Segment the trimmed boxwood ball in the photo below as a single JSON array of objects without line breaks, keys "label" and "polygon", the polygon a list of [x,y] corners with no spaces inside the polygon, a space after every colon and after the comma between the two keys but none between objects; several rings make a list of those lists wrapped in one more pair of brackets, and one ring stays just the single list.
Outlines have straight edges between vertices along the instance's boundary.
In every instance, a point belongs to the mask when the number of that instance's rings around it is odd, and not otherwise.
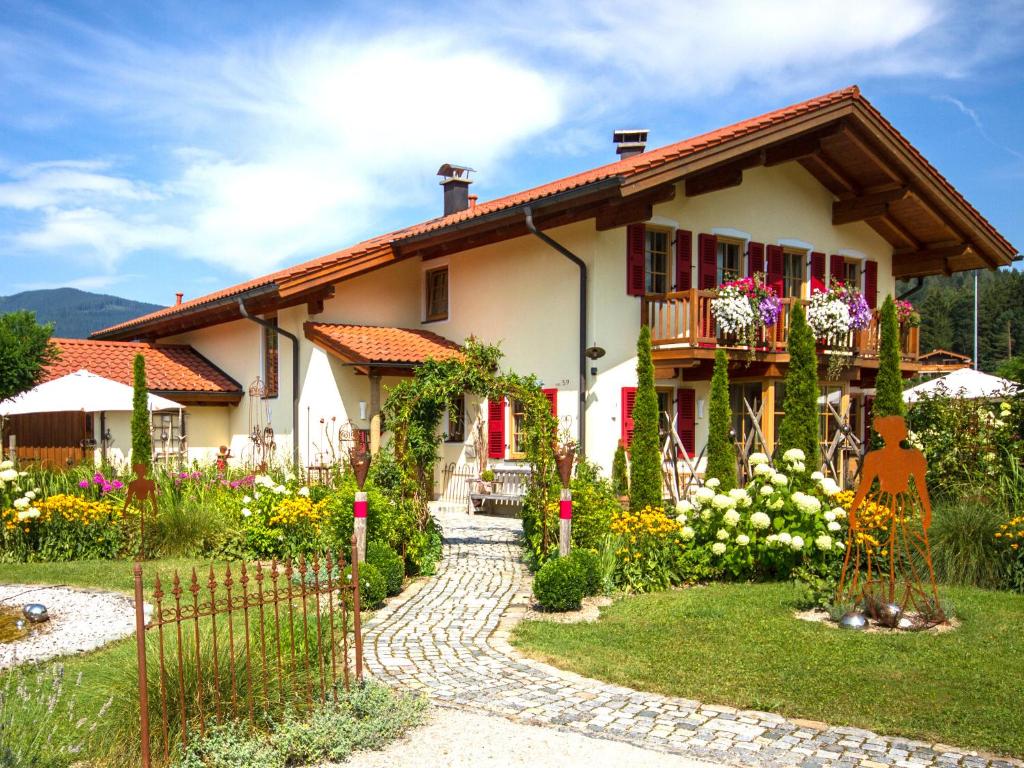
[{"label": "trimmed boxwood ball", "polygon": [[[364,562],[359,564],[360,590],[360,610],[372,610],[382,607],[387,594],[387,585],[384,577],[374,565],[368,562]],[[350,582],[351,572],[351,566],[347,566],[345,573],[346,581]]]},{"label": "trimmed boxwood ball", "polygon": [[567,611],[580,609],[585,587],[583,573],[578,562],[570,557],[552,559],[543,565],[534,577],[533,590],[538,602],[543,608],[553,611]]},{"label": "trimmed boxwood ball", "polygon": [[583,596],[595,596],[601,591],[601,580],[598,556],[593,550],[577,548],[571,551],[568,559],[575,563],[580,571],[583,587]]},{"label": "trimmed boxwood ball", "polygon": [[369,542],[366,548],[366,562],[370,563],[379,571],[385,580],[387,595],[392,596],[399,594],[402,590],[405,566],[401,556],[383,542]]}]

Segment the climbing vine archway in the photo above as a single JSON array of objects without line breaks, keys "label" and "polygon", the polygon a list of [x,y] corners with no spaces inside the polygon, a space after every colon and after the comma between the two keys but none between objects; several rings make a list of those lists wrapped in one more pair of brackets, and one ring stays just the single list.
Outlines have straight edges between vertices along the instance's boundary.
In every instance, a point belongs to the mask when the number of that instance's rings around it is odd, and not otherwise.
[{"label": "climbing vine archway", "polygon": [[544,505],[554,473],[554,450],[557,422],[535,376],[500,370],[499,364],[502,354],[498,346],[483,344],[471,338],[465,342],[460,356],[442,360],[429,360],[419,367],[412,378],[403,380],[391,390],[382,410],[393,436],[392,445],[397,462],[403,470],[418,511],[418,524],[422,530],[429,521],[428,502],[432,496],[434,470],[442,437],[439,431],[441,417],[465,393],[489,399],[508,398],[519,400],[524,408],[524,438],[526,458],[531,467],[530,484],[526,503]]}]

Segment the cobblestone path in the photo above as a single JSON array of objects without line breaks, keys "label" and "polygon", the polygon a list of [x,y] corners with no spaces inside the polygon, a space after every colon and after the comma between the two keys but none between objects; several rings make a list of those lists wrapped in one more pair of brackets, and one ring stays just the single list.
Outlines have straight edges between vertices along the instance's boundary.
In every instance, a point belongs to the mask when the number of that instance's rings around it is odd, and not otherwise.
[{"label": "cobblestone path", "polygon": [[435,578],[421,582],[393,601],[365,625],[365,661],[368,672],[383,682],[424,691],[435,704],[500,715],[537,724],[553,726],[717,763],[762,768],[837,766],[842,768],[935,767],[1004,768],[1024,766],[1022,761],[992,758],[942,745],[880,736],[868,731],[784,718],[770,713],[747,711],[632,690],[588,679],[521,656],[508,642],[509,632],[528,606],[530,577],[521,560],[519,520],[449,513],[439,518],[445,533],[445,557]]}]

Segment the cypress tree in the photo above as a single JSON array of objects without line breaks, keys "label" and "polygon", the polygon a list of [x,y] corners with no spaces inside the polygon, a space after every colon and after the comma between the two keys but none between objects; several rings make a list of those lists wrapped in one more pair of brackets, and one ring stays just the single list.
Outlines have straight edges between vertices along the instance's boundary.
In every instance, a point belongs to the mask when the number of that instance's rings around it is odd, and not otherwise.
[{"label": "cypress tree", "polygon": [[134,394],[133,399],[133,410],[131,424],[132,446],[131,460],[133,464],[143,464],[150,469],[152,465],[152,439],[145,366],[145,360],[142,354],[137,354],[134,360],[133,375]]},{"label": "cypress tree", "polygon": [[815,337],[806,321],[806,315],[803,306],[797,303],[791,313],[789,343],[790,362],[785,379],[784,416],[779,430],[778,446],[781,451],[796,448],[804,452],[807,469],[816,470],[820,467],[819,448],[819,424],[818,401],[820,395],[817,375],[818,363]]},{"label": "cypress tree", "polygon": [[732,417],[729,392],[728,367],[728,358],[724,349],[719,348],[716,353],[711,386],[709,414],[709,430],[705,478],[717,478],[721,484],[719,490],[726,491],[737,486],[737,467],[735,447],[731,434],[732,424]]},{"label": "cypress tree", "polygon": [[903,386],[900,364],[900,351],[899,326],[895,304],[891,296],[887,296],[883,304],[880,315],[879,367],[876,379],[876,392],[872,410],[872,420],[882,416],[897,415],[904,416],[906,412],[902,396]]},{"label": "cypress tree", "polygon": [[621,442],[615,451],[611,473],[611,478],[613,489],[617,496],[628,496],[628,474],[625,449]]},{"label": "cypress tree", "polygon": [[654,380],[654,371],[649,327],[645,325],[641,329],[637,344],[637,388],[632,417],[634,430],[630,447],[631,462],[630,467],[630,510],[640,510],[646,506],[657,507],[662,505],[662,489],[661,456],[659,441],[659,416],[657,395]]}]

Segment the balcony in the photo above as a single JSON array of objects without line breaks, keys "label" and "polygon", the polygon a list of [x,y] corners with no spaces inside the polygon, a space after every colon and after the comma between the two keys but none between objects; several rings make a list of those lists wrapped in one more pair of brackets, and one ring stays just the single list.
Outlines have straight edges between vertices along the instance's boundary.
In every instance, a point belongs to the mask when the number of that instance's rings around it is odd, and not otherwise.
[{"label": "balcony", "polygon": [[[677,358],[694,358],[710,356],[707,351],[721,347],[750,354],[746,342],[717,329],[711,309],[711,301],[716,295],[716,291],[692,289],[687,291],[644,295],[641,305],[641,322],[649,326],[656,358],[664,362]],[[877,367],[879,347],[879,320],[877,311],[866,329],[851,332],[844,337],[819,343],[819,350],[825,354],[850,355],[855,365]],[[782,299],[783,311],[779,322],[771,327],[758,329],[753,351],[755,355],[768,361],[783,362],[788,360],[788,339],[791,311],[797,302],[807,305],[807,301],[800,299]],[[919,354],[919,327],[907,327],[901,331],[901,358],[908,367],[915,367]]]}]

